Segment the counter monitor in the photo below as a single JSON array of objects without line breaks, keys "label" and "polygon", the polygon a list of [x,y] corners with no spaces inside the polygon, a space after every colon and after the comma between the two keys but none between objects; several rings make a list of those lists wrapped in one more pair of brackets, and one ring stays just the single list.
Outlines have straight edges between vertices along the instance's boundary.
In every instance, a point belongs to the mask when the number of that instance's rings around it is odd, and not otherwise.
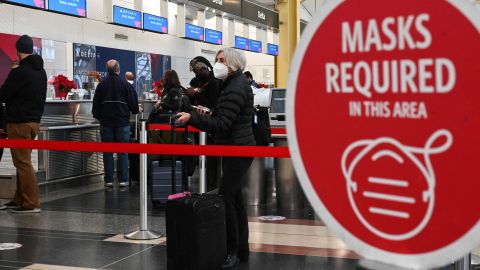
[{"label": "counter monitor", "polygon": [[275,56],[278,56],[278,45],[273,44],[269,43],[267,45],[267,54]]},{"label": "counter monitor", "polygon": [[[30,7],[44,9],[45,7],[45,0],[3,0],[3,2],[15,4],[17,4]],[[1,0],[0,2],[2,2]]]},{"label": "counter monitor", "polygon": [[249,40],[246,38],[238,36],[235,36],[235,48],[245,50],[249,50]]},{"label": "counter monitor", "polygon": [[253,52],[261,53],[262,51],[262,43],[261,41],[253,40],[250,39],[249,42],[249,50]]},{"label": "counter monitor", "polygon": [[209,29],[205,29],[205,42],[218,45],[222,45],[223,41],[222,40],[222,32]]},{"label": "counter monitor", "polygon": [[87,12],[86,4],[86,0],[48,0],[48,10],[49,10],[70,15],[82,17],[86,17],[86,10]]},{"label": "counter monitor", "polygon": [[136,28],[142,28],[142,21],[141,14],[143,14],[139,11],[129,9],[122,7],[117,6],[113,6],[113,23],[115,24]]},{"label": "counter monitor", "polygon": [[185,25],[185,38],[186,38],[199,41],[204,41],[204,28],[202,27],[187,23]]},{"label": "counter monitor", "polygon": [[158,16],[145,13],[143,15],[143,28],[146,30],[165,34],[168,33],[168,19],[163,17]]}]

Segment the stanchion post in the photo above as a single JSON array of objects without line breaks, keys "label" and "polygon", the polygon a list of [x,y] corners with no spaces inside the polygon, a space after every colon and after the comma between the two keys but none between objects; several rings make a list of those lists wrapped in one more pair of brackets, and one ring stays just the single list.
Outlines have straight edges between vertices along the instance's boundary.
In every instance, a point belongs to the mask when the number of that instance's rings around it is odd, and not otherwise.
[{"label": "stanchion post", "polygon": [[[200,184],[200,192],[201,194],[206,192],[207,190],[207,183],[206,160],[206,156],[202,154],[199,158],[199,164]],[[207,136],[206,132],[200,132],[199,136],[200,144],[201,145],[206,145],[206,136]]]},{"label": "stanchion post", "polygon": [[[125,238],[135,240],[147,240],[158,239],[163,235],[154,231],[149,231],[148,228],[147,202],[147,154],[143,153],[140,156],[140,220],[140,230],[125,234]],[[143,118],[140,122],[140,144],[147,144],[147,131],[146,120]]]},{"label": "stanchion post", "polygon": [[454,265],[453,270],[470,270],[471,268],[471,254],[469,254],[454,263]]}]

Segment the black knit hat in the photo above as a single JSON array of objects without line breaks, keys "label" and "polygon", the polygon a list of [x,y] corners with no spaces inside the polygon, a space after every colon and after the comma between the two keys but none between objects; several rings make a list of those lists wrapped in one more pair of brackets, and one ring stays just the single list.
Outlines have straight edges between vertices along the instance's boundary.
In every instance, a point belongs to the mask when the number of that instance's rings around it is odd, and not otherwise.
[{"label": "black knit hat", "polygon": [[16,42],[16,48],[18,52],[23,53],[29,54],[33,54],[33,41],[31,37],[27,35],[22,35]]}]

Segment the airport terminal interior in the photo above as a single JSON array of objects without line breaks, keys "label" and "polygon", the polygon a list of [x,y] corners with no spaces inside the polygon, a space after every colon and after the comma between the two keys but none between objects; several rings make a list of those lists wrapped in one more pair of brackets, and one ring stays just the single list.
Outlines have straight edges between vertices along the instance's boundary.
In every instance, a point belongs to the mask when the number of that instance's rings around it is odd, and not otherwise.
[{"label": "airport terminal interior", "polygon": [[[228,47],[244,52],[247,61],[245,71],[249,71],[258,85],[253,88],[254,104],[268,109],[267,119],[271,127],[268,146],[280,148],[287,146],[285,102],[288,72],[293,50],[306,27],[327,0],[32,0],[0,0],[0,86],[5,81],[13,63],[17,60],[16,43],[21,35],[32,37],[34,53],[42,56],[48,80],[46,101],[37,139],[42,141],[87,142],[101,142],[100,124],[92,115],[92,99],[102,77],[107,77],[106,62],[111,59],[119,61],[121,77],[129,70],[134,76],[133,85],[143,112],[130,117],[132,143],[138,143],[144,134],[150,144],[159,144],[158,137],[171,131],[140,130],[141,119],[148,119],[161,94],[157,89],[166,70],[175,70],[183,87],[193,86],[191,60],[199,55],[214,64],[217,52]],[[129,182],[119,183],[116,179],[111,187],[104,182],[103,154],[98,152],[34,149],[31,158],[40,191],[41,212],[35,213],[16,213],[7,209],[0,210],[0,270],[26,269],[33,270],[84,270],[91,269],[134,270],[167,269],[167,248],[166,201],[152,201],[152,168],[163,161],[170,173],[172,156],[153,154],[143,155],[129,154]],[[364,269],[358,264],[363,258],[329,229],[317,214],[307,198],[295,173],[291,159],[284,157],[256,157],[243,178],[242,194],[248,217],[250,255],[247,261],[241,261],[231,269],[248,270],[347,270]],[[201,170],[202,158],[187,160],[177,155],[182,164],[173,175],[181,179],[174,192],[187,191],[198,193],[215,189],[219,184],[206,185],[209,166]],[[17,176],[10,149],[6,148],[0,162],[0,206],[9,203],[16,192]],[[154,232],[160,237],[144,240],[130,240],[124,235],[143,229]],[[61,92],[54,84],[61,74],[77,86],[69,92]],[[480,262],[480,249],[471,253],[471,270]],[[185,163],[193,161],[196,166],[191,176],[186,175]],[[133,176],[144,170],[138,166],[145,157],[145,178]],[[190,130],[194,144],[199,144],[201,135]],[[441,269],[458,270],[453,261]],[[172,181],[163,190],[171,195]],[[221,163],[220,159],[205,159],[209,162]],[[142,186],[146,186],[147,192],[142,194]],[[208,242],[201,244],[211,249]]]}]

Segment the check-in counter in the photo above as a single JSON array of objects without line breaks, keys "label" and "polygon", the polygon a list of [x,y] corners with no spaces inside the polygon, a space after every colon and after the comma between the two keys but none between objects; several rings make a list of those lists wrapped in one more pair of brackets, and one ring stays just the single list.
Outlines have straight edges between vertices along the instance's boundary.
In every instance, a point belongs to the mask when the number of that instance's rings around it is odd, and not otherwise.
[{"label": "check-in counter", "polygon": [[[91,113],[92,107],[92,100],[47,100],[42,118],[38,139],[43,140],[54,140],[84,142],[91,142],[100,141],[100,130],[98,121],[94,119]],[[37,172],[38,183],[41,185],[69,181],[86,181],[93,182],[102,180],[103,168],[103,162],[102,153],[91,153],[38,150],[32,150],[32,162]],[[12,184],[14,191],[15,175],[15,168],[12,162],[10,152],[6,149],[0,168],[0,187],[8,186],[5,191],[0,192],[0,198],[5,197],[12,192]],[[137,116],[132,115],[131,122],[148,116],[155,102],[148,100],[139,102],[144,109],[144,113]]]}]

